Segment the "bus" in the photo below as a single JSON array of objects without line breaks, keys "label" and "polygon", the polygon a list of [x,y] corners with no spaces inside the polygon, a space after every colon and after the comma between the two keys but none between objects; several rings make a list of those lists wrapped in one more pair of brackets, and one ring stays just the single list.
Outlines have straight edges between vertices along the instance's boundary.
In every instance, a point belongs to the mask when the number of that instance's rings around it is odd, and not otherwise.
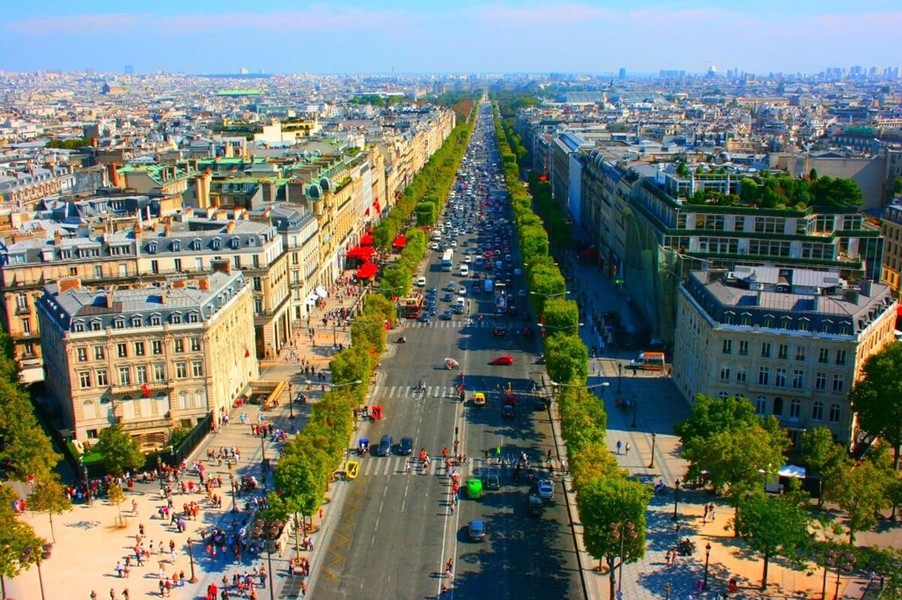
[{"label": "bus", "polygon": [[453,266],[454,250],[449,248],[444,253],[442,259],[442,270],[448,272],[452,271]]},{"label": "bus", "polygon": [[407,296],[406,296],[401,299],[401,309],[403,317],[416,319],[421,316],[423,311],[424,298],[421,293],[413,293]]}]

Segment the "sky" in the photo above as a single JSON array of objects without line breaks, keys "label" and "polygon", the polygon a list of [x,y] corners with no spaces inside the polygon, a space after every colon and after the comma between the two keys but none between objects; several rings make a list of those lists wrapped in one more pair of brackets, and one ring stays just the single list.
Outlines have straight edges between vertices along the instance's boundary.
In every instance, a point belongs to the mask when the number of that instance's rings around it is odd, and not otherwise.
[{"label": "sky", "polygon": [[135,72],[234,73],[245,67],[251,72],[280,73],[453,73],[548,72],[606,74],[625,68],[628,73],[655,73],[663,68],[703,73],[712,63],[721,72],[732,69],[753,73],[817,73],[828,67],[897,66],[902,62],[902,3],[898,0],[581,0],[564,1],[420,0],[337,0],[314,2],[279,0],[155,0],[144,2],[93,0],[0,0],[0,70],[23,72],[43,70],[122,72],[125,65],[133,65]]}]

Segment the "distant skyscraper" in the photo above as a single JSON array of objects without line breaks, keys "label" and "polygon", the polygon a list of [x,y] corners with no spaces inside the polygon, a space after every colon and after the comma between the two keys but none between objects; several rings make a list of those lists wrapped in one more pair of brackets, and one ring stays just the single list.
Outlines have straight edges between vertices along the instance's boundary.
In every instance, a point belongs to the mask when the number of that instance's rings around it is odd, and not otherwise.
[{"label": "distant skyscraper", "polygon": [[134,66],[132,65],[125,65],[124,68],[124,74],[127,75],[133,75],[134,73]]},{"label": "distant skyscraper", "polygon": [[626,78],[626,68],[622,67],[619,70],[619,79],[623,80],[624,79]]}]

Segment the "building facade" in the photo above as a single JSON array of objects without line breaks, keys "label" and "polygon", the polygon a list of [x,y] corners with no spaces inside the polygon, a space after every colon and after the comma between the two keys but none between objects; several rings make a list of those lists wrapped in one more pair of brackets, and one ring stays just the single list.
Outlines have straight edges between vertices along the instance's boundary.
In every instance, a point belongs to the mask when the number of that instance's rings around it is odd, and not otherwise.
[{"label": "building facade", "polygon": [[893,203],[884,209],[880,222],[880,230],[884,240],[885,248],[883,260],[882,283],[887,285],[898,294],[902,283],[902,203]]},{"label": "building facade", "polygon": [[240,272],[231,272],[228,261],[219,261],[214,272],[193,280],[181,278],[142,288],[92,290],[81,287],[78,278],[67,278],[48,286],[37,305],[45,367],[48,394],[58,408],[65,427],[77,440],[94,440],[104,428],[120,422],[147,450],[164,445],[173,427],[191,427],[210,412],[215,423],[259,375],[257,361],[251,349],[254,338],[253,290]]},{"label": "building facade", "polygon": [[894,328],[897,304],[888,286],[864,281],[854,288],[834,273],[766,267],[747,267],[730,270],[693,271],[679,290],[677,305],[677,340],[673,362],[673,378],[680,391],[692,402],[698,393],[717,398],[739,396],[751,399],[760,415],[774,415],[795,439],[799,432],[821,425],[829,427],[837,439],[854,447],[860,434],[846,394],[860,377],[864,360],[894,341]]}]

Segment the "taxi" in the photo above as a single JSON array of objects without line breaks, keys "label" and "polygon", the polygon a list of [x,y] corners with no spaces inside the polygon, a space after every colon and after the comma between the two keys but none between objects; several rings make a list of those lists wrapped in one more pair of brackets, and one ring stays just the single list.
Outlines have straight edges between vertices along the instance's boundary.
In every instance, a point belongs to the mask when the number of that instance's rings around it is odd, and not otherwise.
[{"label": "taxi", "polygon": [[486,405],[486,397],[484,392],[475,392],[473,396],[473,402],[474,406],[481,407]]}]

